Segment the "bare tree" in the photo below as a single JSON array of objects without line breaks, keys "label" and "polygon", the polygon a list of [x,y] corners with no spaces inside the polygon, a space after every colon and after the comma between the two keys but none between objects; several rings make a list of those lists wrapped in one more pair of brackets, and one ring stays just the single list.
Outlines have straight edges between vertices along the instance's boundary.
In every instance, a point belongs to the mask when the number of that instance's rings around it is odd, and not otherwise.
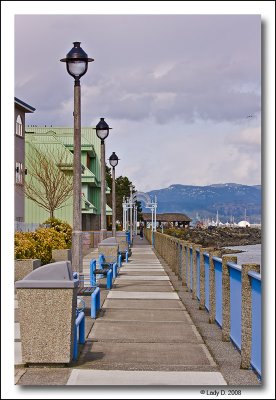
[{"label": "bare tree", "polygon": [[53,153],[49,151],[40,152],[37,148],[33,147],[31,152],[26,156],[26,164],[28,177],[25,181],[24,190],[27,197],[49,212],[51,218],[54,217],[54,211],[63,207],[65,202],[72,195],[73,185],[72,164],[72,160],[68,160],[69,156],[61,152],[56,151]]}]

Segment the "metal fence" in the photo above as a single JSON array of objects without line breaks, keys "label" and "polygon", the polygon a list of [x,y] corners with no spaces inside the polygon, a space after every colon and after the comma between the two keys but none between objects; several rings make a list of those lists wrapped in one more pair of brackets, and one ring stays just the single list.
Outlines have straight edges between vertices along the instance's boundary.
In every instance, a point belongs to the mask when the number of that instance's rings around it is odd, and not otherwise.
[{"label": "metal fence", "polygon": [[19,221],[15,221],[14,224],[14,231],[17,232],[33,232],[37,230],[38,228],[43,227],[47,227],[51,226],[46,224],[32,223],[28,223]]},{"label": "metal fence", "polygon": [[[209,313],[211,323],[216,322],[222,328],[223,340],[232,342],[241,353],[241,368],[247,368],[252,367],[261,377],[262,373],[262,319],[261,314],[262,292],[262,283],[259,264],[245,264],[239,265],[229,260],[227,256],[218,257],[212,256],[203,249],[198,249],[189,242],[181,241],[183,258],[177,259],[174,254],[178,251],[175,243],[180,241],[155,231],[155,249],[166,261],[171,267],[175,269],[175,263],[184,262],[181,266],[182,284],[187,287],[189,291],[194,291],[197,298],[200,302],[200,309],[205,308]],[[150,240],[150,230],[146,231],[146,237]],[[176,268],[180,269],[180,264]]]}]

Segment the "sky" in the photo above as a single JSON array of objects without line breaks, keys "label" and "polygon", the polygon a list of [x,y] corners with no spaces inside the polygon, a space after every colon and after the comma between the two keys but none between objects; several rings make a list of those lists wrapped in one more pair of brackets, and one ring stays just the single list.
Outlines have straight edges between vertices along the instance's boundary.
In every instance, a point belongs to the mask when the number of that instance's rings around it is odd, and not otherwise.
[{"label": "sky", "polygon": [[[82,80],[82,125],[94,126],[104,116],[112,129],[107,141],[107,156],[115,150],[121,160],[116,172],[130,177],[138,190],[158,189],[175,183],[204,185],[210,183],[231,182],[253,184],[263,183],[263,225],[262,264],[267,265],[269,272],[262,277],[265,287],[263,293],[264,307],[264,357],[265,383],[260,390],[242,388],[241,398],[275,398],[275,301],[275,269],[268,267],[275,264],[275,230],[270,221],[275,221],[275,1],[232,2],[189,1],[136,2],[98,1],[58,2],[1,1],[1,225],[4,233],[1,238],[1,298],[3,305],[9,303],[13,292],[13,200],[14,180],[13,139],[14,95],[36,108],[35,114],[27,114],[27,124],[45,124],[73,126],[73,81],[59,60],[67,55],[74,41],[81,41],[83,49],[95,60]],[[1,335],[6,346],[1,346],[1,362],[5,367],[1,375],[2,391],[6,398],[40,398],[44,393],[47,398],[52,398],[52,391],[46,387],[21,391],[14,383],[14,369],[12,356],[14,317],[10,307],[1,307]],[[117,391],[112,388],[95,388],[92,393],[98,398],[157,398],[198,398],[199,388],[183,387],[166,389],[162,387],[144,391],[135,388],[135,392],[127,388]],[[91,389],[71,387],[70,392],[76,399],[83,398],[84,393],[91,397]],[[68,399],[68,392],[63,388],[55,388],[55,397]],[[262,23],[262,42],[260,38],[260,14]],[[261,57],[262,61],[262,89],[261,84]],[[262,124],[260,113],[262,99]],[[262,58],[259,50],[262,44]],[[260,142],[262,134],[262,152]]]},{"label": "sky", "polygon": [[81,112],[82,126],[95,126],[101,117],[105,117],[106,121],[112,129],[106,141],[106,158],[115,150],[120,160],[115,174],[128,176],[140,192],[167,187],[173,184],[203,185],[231,182],[252,185],[261,184],[261,15],[253,15],[92,15],[15,15],[15,96],[36,108],[35,113],[27,115],[26,124],[34,125],[73,126],[73,80],[66,71],[65,64],[60,61],[72,47],[73,41],[80,41],[82,47],[89,56],[96,60],[89,65],[86,75],[81,78]]}]

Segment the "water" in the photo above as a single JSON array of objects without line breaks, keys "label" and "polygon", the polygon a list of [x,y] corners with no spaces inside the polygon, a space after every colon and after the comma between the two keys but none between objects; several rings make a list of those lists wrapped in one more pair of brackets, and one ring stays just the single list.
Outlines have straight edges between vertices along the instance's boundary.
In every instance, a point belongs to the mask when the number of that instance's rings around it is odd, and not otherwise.
[{"label": "water", "polygon": [[242,265],[240,264],[250,263],[259,264],[261,267],[261,244],[257,244],[255,245],[237,246],[233,246],[227,247],[225,248],[236,250],[241,250],[245,252],[240,253],[236,253],[232,255],[237,256],[237,264]]}]

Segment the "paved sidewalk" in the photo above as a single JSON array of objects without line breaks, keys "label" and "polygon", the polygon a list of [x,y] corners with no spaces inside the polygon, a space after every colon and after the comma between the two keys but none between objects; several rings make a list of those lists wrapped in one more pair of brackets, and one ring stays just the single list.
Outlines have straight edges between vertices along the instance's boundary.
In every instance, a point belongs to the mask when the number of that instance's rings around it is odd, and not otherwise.
[{"label": "paved sidewalk", "polygon": [[121,268],[112,290],[108,293],[99,316],[94,323],[85,346],[77,363],[73,368],[66,385],[217,385],[227,385],[225,381],[202,338],[173,287],[167,274],[146,240],[137,238],[134,244],[130,261]]},{"label": "paved sidewalk", "polygon": [[[134,241],[133,254],[128,264],[124,263],[111,291],[101,288],[101,302],[102,308],[96,320],[90,319],[90,298],[84,297],[86,308],[86,333],[87,341],[82,350],[78,362],[66,368],[43,367],[39,368],[21,368],[21,348],[18,318],[17,300],[15,296],[15,383],[21,385],[105,385],[179,385],[183,386],[230,385],[261,385],[253,371],[240,369],[240,355],[230,342],[221,342],[221,329],[208,321],[208,313],[198,309],[198,304],[161,257],[155,255],[154,251],[145,239],[141,240],[137,237]],[[90,258],[97,258],[97,251],[93,251],[83,258],[84,273],[88,274]]]}]

